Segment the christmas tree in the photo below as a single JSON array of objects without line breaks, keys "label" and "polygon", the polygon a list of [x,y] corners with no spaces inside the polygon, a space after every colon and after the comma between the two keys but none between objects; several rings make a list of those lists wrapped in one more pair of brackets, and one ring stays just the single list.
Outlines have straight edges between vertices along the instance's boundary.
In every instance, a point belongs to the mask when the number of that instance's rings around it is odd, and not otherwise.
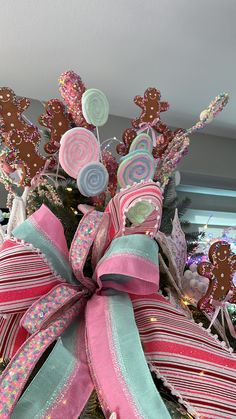
[{"label": "christmas tree", "polygon": [[[98,128],[107,122],[109,107],[106,96],[99,89],[86,89],[80,77],[71,71],[62,74],[59,80],[59,87],[64,103],[57,99],[49,100],[45,106],[45,113],[39,117],[40,124],[46,129],[47,141],[45,147],[46,159],[37,150],[41,140],[39,129],[26,121],[22,113],[29,104],[27,100],[17,98],[10,88],[1,88],[1,97],[5,100],[1,110],[1,179],[9,193],[10,216],[6,236],[2,235],[2,245],[0,255],[0,328],[1,334],[0,349],[2,358],[0,383],[1,395],[0,407],[1,417],[32,418],[36,417],[107,418],[183,418],[200,417],[219,418],[236,412],[234,397],[234,376],[236,365],[231,348],[224,348],[228,343],[227,331],[232,329],[228,307],[233,308],[235,293],[232,277],[236,267],[235,257],[225,241],[213,243],[209,251],[209,259],[186,269],[187,253],[186,238],[179,220],[188,202],[178,202],[175,191],[174,172],[189,146],[189,135],[211,121],[229,100],[226,94],[219,95],[200,116],[200,121],[189,129],[172,131],[161,120],[161,113],[168,110],[169,104],[161,100],[160,91],[148,87],[143,96],[136,96],[133,102],[141,108],[141,113],[123,133],[122,140],[116,147],[119,158],[106,146],[100,145]],[[219,340],[194,320],[200,320],[218,334]],[[14,122],[14,131],[7,117],[10,112]],[[218,312],[222,312],[222,324],[216,319]],[[19,186],[24,189],[23,196],[17,193]],[[223,395],[221,389],[225,384],[228,393]],[[197,237],[191,236],[192,248]],[[225,317],[229,329],[224,324]]]}]

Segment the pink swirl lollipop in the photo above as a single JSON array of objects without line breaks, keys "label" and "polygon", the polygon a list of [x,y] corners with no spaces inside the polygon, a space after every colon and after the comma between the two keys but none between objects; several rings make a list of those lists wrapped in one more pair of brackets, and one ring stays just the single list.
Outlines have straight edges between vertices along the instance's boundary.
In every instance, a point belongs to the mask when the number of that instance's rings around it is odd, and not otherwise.
[{"label": "pink swirl lollipop", "polygon": [[71,129],[64,134],[61,139],[60,145],[59,156],[59,161],[62,167],[67,174],[72,177],[76,179],[79,172],[85,165],[92,161],[99,161],[99,146],[96,138],[94,134],[90,131],[84,128],[77,127]]}]

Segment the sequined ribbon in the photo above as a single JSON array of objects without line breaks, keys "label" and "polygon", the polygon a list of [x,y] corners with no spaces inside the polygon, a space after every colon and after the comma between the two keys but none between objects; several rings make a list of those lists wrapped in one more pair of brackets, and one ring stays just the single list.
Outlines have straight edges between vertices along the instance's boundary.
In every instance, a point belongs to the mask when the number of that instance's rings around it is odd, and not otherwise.
[{"label": "sequined ribbon", "polygon": [[34,378],[32,383],[26,389],[17,404],[10,419],[24,419],[28,418],[37,419],[42,417],[58,419],[63,418],[78,418],[81,412],[85,406],[94,388],[94,386],[89,373],[85,345],[85,323],[83,315],[78,317],[80,318],[75,319],[69,327],[58,340],[54,348]]},{"label": "sequined ribbon", "polygon": [[97,234],[99,225],[101,221],[103,214],[104,213],[92,210],[87,206],[80,206],[80,209],[84,212],[84,216],[81,222],[78,227],[72,242],[70,252],[70,260],[73,271],[77,279],[89,290],[93,292],[96,286],[90,278],[86,278],[83,272],[84,266],[90,249],[94,241]]},{"label": "sequined ribbon", "polygon": [[[44,302],[40,301],[39,305],[35,305],[32,310],[30,308],[25,320],[28,325],[29,329],[34,330],[36,326],[30,327],[29,322],[29,318],[36,322],[38,330],[31,336],[27,340],[12,359],[2,374],[0,381],[0,390],[1,394],[0,405],[0,418],[6,419],[11,416],[12,412],[33,369],[45,351],[67,328],[78,314],[84,309],[85,303],[84,292],[77,292],[77,301],[64,312],[61,310],[68,305],[68,298],[66,298],[66,306],[62,303],[57,305],[60,307],[58,311],[59,319],[54,310],[52,312],[56,318],[51,322],[47,328],[46,326],[43,312],[49,307],[52,298],[51,291],[48,295],[44,297]],[[70,298],[74,299],[74,293],[73,291]],[[60,295],[60,289],[56,289]],[[61,301],[64,299],[60,296]]]}]

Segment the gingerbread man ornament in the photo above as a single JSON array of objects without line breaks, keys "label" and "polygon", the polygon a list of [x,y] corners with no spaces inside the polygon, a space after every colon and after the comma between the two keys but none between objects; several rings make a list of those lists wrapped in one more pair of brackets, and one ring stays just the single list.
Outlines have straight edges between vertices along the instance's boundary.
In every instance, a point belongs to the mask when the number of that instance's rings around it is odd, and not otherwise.
[{"label": "gingerbread man ornament", "polygon": [[5,145],[11,150],[7,158],[6,156],[6,163],[15,168],[16,169],[21,169],[22,173],[21,186],[30,186],[33,178],[37,175],[41,173],[44,168],[46,161],[46,159],[40,155],[37,148],[40,138],[37,131],[35,133],[35,137],[30,140],[26,137],[23,131],[16,130],[12,130],[5,138]]},{"label": "gingerbread man ornament", "polygon": [[[229,243],[224,241],[217,241],[210,246],[209,253],[209,258],[210,262],[203,262],[198,265],[198,273],[202,276],[209,278],[209,285],[206,294],[198,301],[198,307],[207,311],[212,311],[214,303],[214,301],[223,301],[227,297],[228,301],[236,303],[236,288],[233,282],[233,276],[236,269],[236,255],[232,253]],[[233,295],[228,296],[229,291],[231,291]]]},{"label": "gingerbread man ornament", "polygon": [[10,88],[6,87],[1,87],[0,90],[0,132],[3,136],[7,133],[14,129],[26,132],[28,136],[34,135],[35,127],[32,125],[26,122],[22,116],[23,111],[27,109],[30,103],[29,99],[23,98],[17,98],[14,92]]},{"label": "gingerbread man ornament", "polygon": [[139,106],[142,110],[140,117],[139,117],[132,121],[132,125],[136,128],[141,127],[144,123],[150,126],[154,126],[158,122],[160,118],[160,113],[168,110],[169,106],[168,102],[160,102],[161,95],[160,91],[155,88],[148,88],[145,92],[143,97],[139,96],[135,96],[134,100],[135,104]]},{"label": "gingerbread man ornament", "polygon": [[71,128],[71,119],[69,115],[66,111],[65,107],[61,101],[57,99],[50,99],[46,104],[45,109],[45,113],[39,117],[39,123],[50,131],[51,136],[50,140],[44,147],[45,151],[49,154],[53,154],[59,149],[60,145],[60,141],[63,134]]}]

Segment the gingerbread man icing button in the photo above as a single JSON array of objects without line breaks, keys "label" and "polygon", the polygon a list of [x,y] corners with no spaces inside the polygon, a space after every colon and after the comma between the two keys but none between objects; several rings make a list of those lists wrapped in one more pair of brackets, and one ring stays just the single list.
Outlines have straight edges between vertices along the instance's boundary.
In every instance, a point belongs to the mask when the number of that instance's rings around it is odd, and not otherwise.
[{"label": "gingerbread man icing button", "polygon": [[152,126],[156,124],[159,121],[161,112],[168,110],[169,106],[168,102],[160,102],[161,95],[160,91],[155,88],[148,88],[145,92],[143,97],[139,96],[135,96],[134,100],[135,104],[139,106],[142,110],[140,117],[139,117],[132,121],[132,125],[136,128],[138,128],[144,124]]},{"label": "gingerbread man icing button", "polygon": [[209,253],[209,258],[210,262],[203,262],[198,265],[198,273],[203,276],[207,277],[209,280],[209,285],[206,293],[201,299],[198,304],[199,308],[204,309],[212,309],[212,304],[213,300],[217,301],[221,301],[225,299],[229,292],[232,291],[232,295],[229,300],[231,302],[236,302],[236,289],[233,280],[234,273],[236,270],[236,255],[232,253],[229,243],[224,241],[217,241],[210,246]]}]

